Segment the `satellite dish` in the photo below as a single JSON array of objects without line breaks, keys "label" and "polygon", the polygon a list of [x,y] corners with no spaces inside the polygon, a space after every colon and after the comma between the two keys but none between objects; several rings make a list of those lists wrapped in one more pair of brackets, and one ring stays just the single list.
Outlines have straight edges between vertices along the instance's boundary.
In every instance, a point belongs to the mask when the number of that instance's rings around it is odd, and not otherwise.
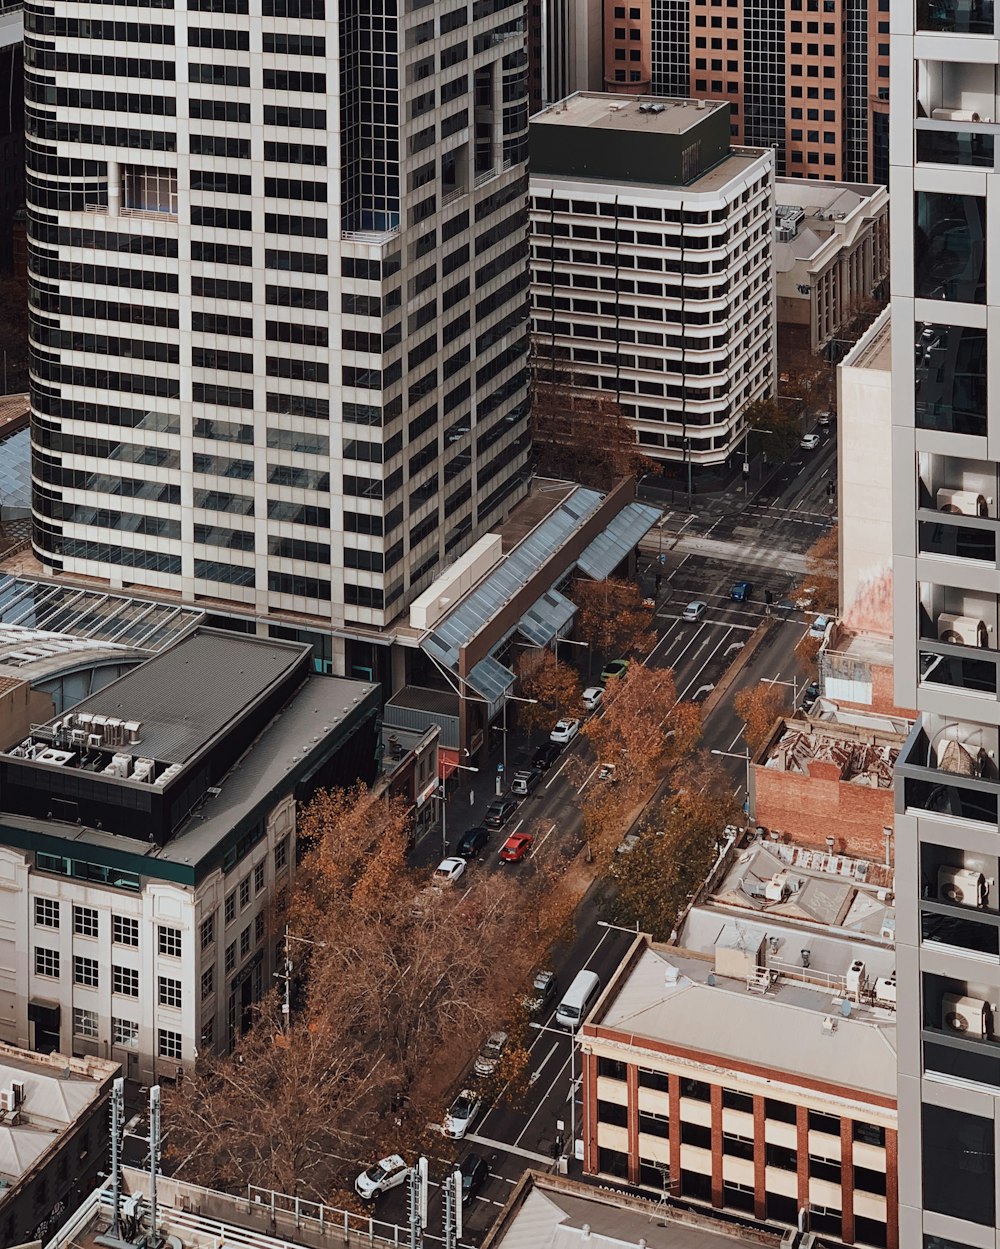
[{"label": "satellite dish", "polygon": [[848,999],[841,1000],[840,1009],[841,1013],[844,1018],[850,1018],[852,1011],[852,1002]]}]

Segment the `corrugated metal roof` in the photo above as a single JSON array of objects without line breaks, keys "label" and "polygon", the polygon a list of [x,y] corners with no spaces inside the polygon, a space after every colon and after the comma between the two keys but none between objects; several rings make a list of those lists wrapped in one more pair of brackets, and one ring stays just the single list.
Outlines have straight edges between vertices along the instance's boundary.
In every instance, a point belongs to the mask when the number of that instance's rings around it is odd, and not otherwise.
[{"label": "corrugated metal roof", "polygon": [[576,606],[557,590],[550,590],[541,596],[523,616],[518,625],[519,632],[536,646],[545,646],[564,630],[571,621],[577,610]]},{"label": "corrugated metal roof", "polygon": [[491,655],[476,663],[468,675],[468,680],[473,689],[484,697],[490,705],[490,717],[494,714],[495,707],[509,694],[515,683],[514,674]]},{"label": "corrugated metal roof", "polygon": [[650,505],[633,502],[627,505],[611,522],[599,536],[592,541],[579,558],[578,567],[586,574],[596,580],[604,580],[628,555],[660,517],[660,510]]}]

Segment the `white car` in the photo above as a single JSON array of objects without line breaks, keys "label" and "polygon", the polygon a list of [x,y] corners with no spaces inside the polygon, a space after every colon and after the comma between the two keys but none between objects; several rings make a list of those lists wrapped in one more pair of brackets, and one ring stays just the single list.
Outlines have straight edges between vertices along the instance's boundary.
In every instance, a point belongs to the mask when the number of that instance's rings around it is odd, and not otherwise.
[{"label": "white car", "polygon": [[468,1130],[478,1114],[481,1107],[481,1097],[473,1090],[466,1088],[457,1095],[446,1113],[443,1126],[445,1135],[456,1140],[464,1138]]},{"label": "white car", "polygon": [[400,1155],[394,1154],[384,1158],[358,1176],[355,1182],[355,1190],[362,1199],[368,1200],[405,1182],[410,1169]]},{"label": "white car", "polygon": [[825,637],[827,628],[830,622],[830,618],[825,615],[817,615],[810,625],[808,632],[808,636],[813,639],[817,639],[821,640]]},{"label": "white car", "polygon": [[579,731],[580,725],[579,719],[573,718],[564,718],[558,722],[550,734],[550,741],[557,744],[567,744],[572,741]]},{"label": "white car", "polygon": [[681,618],[686,621],[698,621],[704,614],[707,606],[705,602],[696,600],[691,602],[685,607]]},{"label": "white car", "polygon": [[459,880],[466,870],[467,860],[461,857],[450,857],[441,861],[434,873],[432,879],[432,884],[437,887],[452,885]]},{"label": "white car", "polygon": [[603,686],[595,686],[585,689],[582,696],[582,700],[585,708],[589,711],[596,710],[602,703],[605,691]]},{"label": "white car", "polygon": [[800,447],[809,450],[813,450],[819,445],[820,439],[819,435],[815,433],[808,433],[801,438]]}]

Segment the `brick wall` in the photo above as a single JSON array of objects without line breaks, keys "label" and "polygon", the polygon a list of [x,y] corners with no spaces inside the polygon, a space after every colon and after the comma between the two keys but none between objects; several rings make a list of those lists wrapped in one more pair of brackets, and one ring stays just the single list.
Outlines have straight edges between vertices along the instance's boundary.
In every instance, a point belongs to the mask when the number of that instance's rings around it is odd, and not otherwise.
[{"label": "brick wall", "polygon": [[808,774],[790,773],[755,765],[755,818],[758,825],[787,834],[798,844],[826,849],[828,835],[835,837],[835,852],[882,862],[885,851],[884,826],[893,824],[893,795],[890,789],[874,789],[841,781],[839,768],[835,764],[818,762],[810,763]]},{"label": "brick wall", "polygon": [[892,667],[881,665],[871,665],[872,698],[870,703],[853,703],[842,698],[836,700],[839,705],[846,707],[855,707],[861,710],[915,720],[917,714],[914,710],[898,707],[894,701],[894,680]]}]

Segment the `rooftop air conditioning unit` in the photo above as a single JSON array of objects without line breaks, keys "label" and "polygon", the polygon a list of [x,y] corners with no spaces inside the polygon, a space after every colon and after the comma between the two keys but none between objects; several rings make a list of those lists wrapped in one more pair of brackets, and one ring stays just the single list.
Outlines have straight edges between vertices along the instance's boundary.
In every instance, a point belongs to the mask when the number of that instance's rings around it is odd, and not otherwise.
[{"label": "rooftop air conditioning unit", "polygon": [[978,112],[966,109],[946,108],[932,109],[931,116],[933,120],[957,122],[979,122],[981,118]]},{"label": "rooftop air conditioning unit", "polygon": [[988,893],[986,882],[982,873],[971,869],[942,866],[938,870],[938,893],[941,898],[947,901],[967,906],[980,908],[986,905]]},{"label": "rooftop air conditioning unit", "polygon": [[16,1106],[20,1107],[24,1103],[25,1089],[25,1083],[22,1081],[12,1081],[11,1088],[14,1098]]},{"label": "rooftop air conditioning unit", "polygon": [[988,505],[986,497],[975,491],[960,489],[939,489],[936,493],[936,506],[938,511],[946,513],[956,514],[973,517],[987,517]]},{"label": "rooftop air conditioning unit", "polygon": [[89,749],[97,749],[101,747],[102,743],[102,735],[99,733],[91,733],[86,735],[86,742]]},{"label": "rooftop air conditioning unit", "polygon": [[896,977],[894,975],[888,978],[882,977],[876,979],[874,989],[875,1001],[880,1004],[895,1006],[897,1000]]},{"label": "rooftop air conditioning unit", "polygon": [[847,992],[857,998],[864,989],[867,981],[866,972],[866,966],[863,960],[855,959],[848,970],[846,978],[846,984]]},{"label": "rooftop air conditioning unit", "polygon": [[17,1110],[17,1103],[14,1091],[13,1089],[0,1089],[0,1110],[4,1113],[9,1113]]},{"label": "rooftop air conditioning unit", "polygon": [[988,645],[988,628],[984,621],[975,617],[942,613],[937,620],[938,640],[946,642],[982,648]]},{"label": "rooftop air conditioning unit", "polygon": [[942,1028],[947,1031],[961,1032],[980,1039],[986,1038],[988,1032],[988,1020],[989,1004],[983,1000],[957,994],[944,994],[942,1001]]}]

